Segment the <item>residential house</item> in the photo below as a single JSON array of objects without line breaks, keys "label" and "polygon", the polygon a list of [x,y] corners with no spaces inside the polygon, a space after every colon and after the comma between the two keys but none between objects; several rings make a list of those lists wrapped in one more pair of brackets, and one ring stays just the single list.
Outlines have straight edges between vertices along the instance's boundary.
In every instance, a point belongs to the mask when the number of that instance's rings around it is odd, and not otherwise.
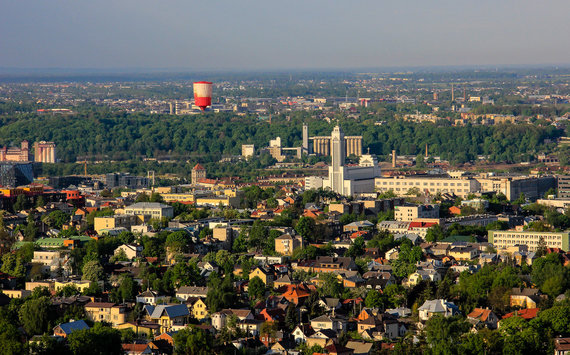
[{"label": "residential house", "polygon": [[275,239],[275,250],[278,254],[290,256],[298,249],[302,248],[304,244],[302,236],[293,236],[290,234],[283,234]]},{"label": "residential house", "polygon": [[78,330],[89,329],[89,327],[85,322],[84,320],[79,320],[77,321],[72,321],[67,323],[63,323],[56,326],[53,330],[54,334],[53,335],[57,337],[63,337],[65,338],[74,331]]},{"label": "residential house", "polygon": [[159,324],[161,333],[180,329],[186,326],[190,314],[186,305],[182,304],[178,304],[176,305],[156,305],[158,306],[147,305],[144,307],[147,319]]},{"label": "residential house", "polygon": [[235,316],[239,321],[250,320],[254,320],[254,314],[248,309],[224,309],[224,310],[212,314],[211,316],[212,322],[212,326],[218,331],[225,327],[228,317]]},{"label": "residential house", "polygon": [[88,319],[94,322],[107,322],[116,325],[120,324],[125,323],[127,313],[127,309],[125,305],[118,305],[114,303],[100,302],[90,302],[85,305],[85,311]]},{"label": "residential house", "polygon": [[310,321],[311,326],[315,331],[319,331],[323,329],[329,329],[338,332],[346,330],[346,321],[342,319],[338,318],[331,317],[326,315],[323,315],[318,317],[311,320]]},{"label": "residential house", "polygon": [[434,315],[438,314],[446,317],[450,317],[459,314],[459,309],[453,302],[449,302],[443,299],[437,299],[433,300],[429,300],[425,301],[423,305],[418,308],[419,316],[420,321],[426,321]]},{"label": "residential house", "polygon": [[511,292],[510,299],[510,307],[518,307],[531,309],[532,308],[536,308],[541,298],[540,292],[538,289],[524,288],[513,288]]},{"label": "residential house", "polygon": [[143,246],[139,245],[129,244],[125,244],[120,246],[114,250],[114,256],[117,256],[123,253],[125,253],[124,254],[128,260],[133,260],[142,256]]},{"label": "residential house", "polygon": [[314,329],[308,324],[300,324],[295,327],[295,328],[291,333],[291,334],[296,344],[305,343],[307,339],[315,333]]},{"label": "residential house", "polygon": [[475,308],[472,312],[467,315],[467,321],[471,324],[477,329],[481,327],[486,327],[490,329],[496,329],[498,324],[498,318],[491,309],[487,309],[479,308]]},{"label": "residential house", "polygon": [[147,304],[151,305],[155,305],[158,303],[164,303],[170,297],[166,296],[160,296],[157,292],[150,290],[148,290],[141,293],[136,296],[136,302],[139,303]]},{"label": "residential house", "polygon": [[272,287],[275,278],[273,273],[269,270],[263,267],[259,266],[258,266],[250,272],[249,276],[249,280],[257,276],[258,277],[262,280],[267,287]]},{"label": "residential house", "polygon": [[207,296],[208,291],[208,287],[190,286],[181,286],[177,291],[175,295],[177,299],[181,301],[185,301],[190,297],[206,298]]}]

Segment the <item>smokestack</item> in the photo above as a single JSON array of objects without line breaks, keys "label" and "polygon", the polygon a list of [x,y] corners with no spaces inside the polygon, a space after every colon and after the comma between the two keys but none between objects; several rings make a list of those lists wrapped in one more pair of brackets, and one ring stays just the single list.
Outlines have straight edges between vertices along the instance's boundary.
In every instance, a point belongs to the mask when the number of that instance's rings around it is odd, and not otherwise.
[{"label": "smokestack", "polygon": [[454,99],[454,86],[452,83],[451,88],[451,100],[453,103]]},{"label": "smokestack", "polygon": [[426,142],[425,151],[425,156],[427,159],[428,155],[428,145]]},{"label": "smokestack", "polygon": [[396,166],[397,157],[396,154],[396,150],[392,150],[392,167],[395,168]]},{"label": "smokestack", "polygon": [[465,101],[466,103],[466,90],[464,87],[463,92],[464,103]]}]

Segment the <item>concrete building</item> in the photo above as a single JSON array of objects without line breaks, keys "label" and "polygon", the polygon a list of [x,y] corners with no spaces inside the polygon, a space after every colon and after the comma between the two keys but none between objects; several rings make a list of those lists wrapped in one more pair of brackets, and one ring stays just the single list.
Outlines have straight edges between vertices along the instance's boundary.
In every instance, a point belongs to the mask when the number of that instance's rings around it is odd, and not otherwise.
[{"label": "concrete building", "polygon": [[116,305],[115,303],[99,302],[91,302],[85,305],[85,311],[88,319],[94,322],[106,322],[110,323],[114,326],[125,323],[126,319],[126,312],[127,314],[126,306],[122,305]]},{"label": "concrete building", "polygon": [[14,147],[0,147],[0,161],[26,162],[30,161],[29,144],[27,140],[22,140],[20,148]]},{"label": "concrete building", "polygon": [[488,242],[494,245],[498,249],[505,249],[517,245],[523,245],[527,246],[529,251],[536,251],[541,239],[543,239],[547,247],[552,248],[559,248],[565,251],[569,251],[570,241],[570,234],[568,231],[564,232],[545,232],[523,231],[501,231],[493,230],[489,232]]},{"label": "concrete building", "polygon": [[129,206],[125,208],[125,214],[130,215],[140,216],[142,220],[146,220],[151,218],[155,218],[160,219],[164,217],[167,218],[173,218],[173,207],[165,204],[149,202],[140,202]]},{"label": "concrete building", "polygon": [[375,179],[375,184],[377,191],[382,192],[392,191],[398,196],[404,196],[418,192],[423,193],[428,193],[432,196],[438,193],[446,193],[453,194],[460,197],[466,197],[468,195],[479,191],[480,185],[478,181],[472,178],[466,177],[460,177],[456,178],[446,175],[431,176],[427,175],[417,175],[414,176],[379,177]]},{"label": "concrete building", "polygon": [[139,223],[138,218],[134,215],[129,215],[126,214],[122,215],[118,215],[102,217],[94,217],[94,228],[97,233],[100,234],[107,230],[122,227],[130,230],[130,227]]},{"label": "concrete building", "polygon": [[439,205],[421,205],[417,206],[413,205],[407,205],[403,206],[396,206],[394,211],[395,221],[408,221],[410,222],[419,218],[439,218]]},{"label": "concrete building", "polygon": [[308,125],[305,123],[303,123],[302,138],[302,149],[304,154],[310,154],[309,143],[308,129]]},{"label": "concrete building", "polygon": [[292,236],[289,234],[284,234],[279,237],[275,239],[275,251],[280,254],[290,256],[298,249],[303,247],[303,238],[300,236]]},{"label": "concrete building", "polygon": [[561,198],[570,198],[570,175],[557,175],[557,185],[558,197]]},{"label": "concrete building", "polygon": [[33,148],[34,146],[34,161],[44,163],[55,163],[57,158],[56,157],[56,144],[53,142],[39,141],[41,142],[35,142]]},{"label": "concrete building", "polygon": [[192,184],[196,185],[197,184],[199,180],[207,178],[206,177],[206,169],[198,163],[194,167],[191,172],[191,180]]},{"label": "concrete building", "polygon": [[495,176],[488,174],[484,174],[476,178],[480,185],[480,192],[492,192],[504,194],[508,200],[512,201],[518,199],[521,194],[524,194],[525,198],[532,200],[543,197],[547,190],[556,187],[556,179],[552,176],[535,177],[521,176]]},{"label": "concrete building", "polygon": [[[313,141],[313,153],[320,155],[327,156],[331,155],[332,147],[332,142],[333,138],[326,136],[318,136],[309,138]],[[362,136],[346,136],[343,143],[344,147],[345,157],[352,155],[359,157],[362,156]]]},{"label": "concrete building", "polygon": [[111,173],[105,175],[105,183],[107,187],[111,189],[116,188],[122,188],[137,189],[146,188],[150,186],[150,179],[143,177],[137,176],[133,176],[127,173]]},{"label": "concrete building", "polygon": [[323,188],[328,188],[337,193],[348,196],[361,193],[367,193],[374,192],[375,179],[380,176],[380,169],[376,157],[371,155],[365,155],[361,156],[359,166],[345,166],[346,147],[344,134],[339,126],[336,126],[331,133],[331,155],[332,159],[327,178],[323,179]]},{"label": "concrete building", "polygon": [[255,145],[253,144],[243,144],[242,147],[242,157],[246,159],[250,159],[249,158],[254,156],[255,154]]}]

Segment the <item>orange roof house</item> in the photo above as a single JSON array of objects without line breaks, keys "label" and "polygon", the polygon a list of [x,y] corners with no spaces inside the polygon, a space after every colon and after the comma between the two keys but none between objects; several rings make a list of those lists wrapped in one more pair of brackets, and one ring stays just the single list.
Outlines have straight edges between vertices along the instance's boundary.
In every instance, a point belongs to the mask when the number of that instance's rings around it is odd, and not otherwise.
[{"label": "orange roof house", "polygon": [[289,301],[297,305],[303,301],[310,296],[311,292],[303,285],[298,284],[296,285],[287,285],[287,290],[281,295]]}]

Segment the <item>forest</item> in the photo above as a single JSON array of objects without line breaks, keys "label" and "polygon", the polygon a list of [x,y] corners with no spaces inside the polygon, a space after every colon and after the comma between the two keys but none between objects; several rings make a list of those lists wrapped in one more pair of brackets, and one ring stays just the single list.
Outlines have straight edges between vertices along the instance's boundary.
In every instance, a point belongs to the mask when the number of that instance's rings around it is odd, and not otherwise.
[{"label": "forest", "polygon": [[[3,115],[0,119],[0,144],[18,146],[21,140],[26,139],[31,142],[43,140],[56,142],[58,159],[62,162],[91,161],[125,161],[146,158],[165,158],[205,163],[217,161],[224,155],[240,155],[242,144],[255,144],[256,148],[267,146],[270,139],[280,136],[285,147],[299,146],[301,142],[302,121],[309,123],[309,136],[329,134],[335,124],[340,123],[346,135],[363,135],[363,149],[387,159],[393,148],[400,155],[416,155],[423,152],[427,143],[430,154],[455,163],[461,163],[476,160],[478,155],[485,155],[493,162],[517,162],[528,161],[539,152],[552,152],[556,145],[551,142],[564,135],[564,131],[554,127],[531,124],[507,124],[491,126],[470,125],[462,126],[450,126],[448,121],[418,124],[393,118],[395,108],[388,107],[381,116],[377,113],[365,113],[358,119],[345,118],[339,115],[329,123],[316,117],[318,113],[300,112],[278,115],[269,123],[252,116],[241,117],[230,113],[209,113],[193,116],[178,116],[136,113],[132,114],[102,110],[89,110],[73,115],[40,115],[33,113],[18,113]],[[386,118],[386,124],[375,125],[376,120]]]}]

